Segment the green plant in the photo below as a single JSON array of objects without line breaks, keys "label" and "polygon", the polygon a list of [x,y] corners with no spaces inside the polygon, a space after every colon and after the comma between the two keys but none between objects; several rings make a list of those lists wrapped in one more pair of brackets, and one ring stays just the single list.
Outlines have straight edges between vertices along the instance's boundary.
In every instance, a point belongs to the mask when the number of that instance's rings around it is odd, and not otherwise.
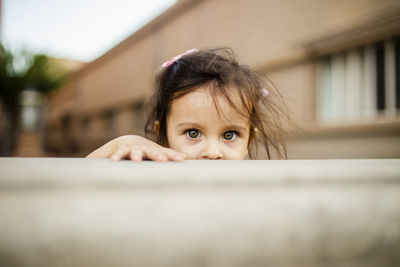
[{"label": "green plant", "polygon": [[34,55],[30,65],[24,74],[24,78],[27,86],[35,90],[44,94],[47,94],[60,87],[64,82],[66,78],[66,73],[58,66],[50,62],[48,56],[41,54],[37,54],[39,55]]},{"label": "green plant", "polygon": [[[5,120],[5,128],[0,130],[4,133],[0,135],[0,155],[9,155],[12,151],[15,144],[16,135],[18,130],[18,120],[20,112],[20,96],[22,91],[28,89],[32,89],[44,94],[48,94],[61,86],[66,79],[66,72],[51,62],[47,56],[42,54],[33,55],[29,53],[23,53],[16,55],[0,44],[0,98],[3,116]],[[21,57],[26,64],[17,70],[16,63]]]}]

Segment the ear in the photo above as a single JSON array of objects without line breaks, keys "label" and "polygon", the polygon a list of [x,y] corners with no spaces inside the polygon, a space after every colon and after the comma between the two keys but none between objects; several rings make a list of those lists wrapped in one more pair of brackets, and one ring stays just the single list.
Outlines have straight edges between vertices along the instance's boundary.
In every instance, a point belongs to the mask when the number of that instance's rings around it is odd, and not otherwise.
[{"label": "ear", "polygon": [[258,130],[255,126],[250,132],[250,134],[248,144],[248,148],[250,145],[254,140],[258,132]]},{"label": "ear", "polygon": [[160,124],[158,120],[155,120],[153,126],[153,128],[156,134],[158,135],[159,133],[159,128]]}]

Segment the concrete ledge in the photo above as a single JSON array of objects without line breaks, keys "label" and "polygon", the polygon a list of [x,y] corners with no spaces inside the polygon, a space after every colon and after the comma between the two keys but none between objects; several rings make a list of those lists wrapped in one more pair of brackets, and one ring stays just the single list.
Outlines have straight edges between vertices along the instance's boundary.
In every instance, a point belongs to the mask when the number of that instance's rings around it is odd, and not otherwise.
[{"label": "concrete ledge", "polygon": [[67,158],[57,159],[0,158],[0,266],[370,266],[400,266],[400,160],[323,160],[301,161],[190,161],[181,163],[129,162],[112,162],[108,160],[71,159]]}]

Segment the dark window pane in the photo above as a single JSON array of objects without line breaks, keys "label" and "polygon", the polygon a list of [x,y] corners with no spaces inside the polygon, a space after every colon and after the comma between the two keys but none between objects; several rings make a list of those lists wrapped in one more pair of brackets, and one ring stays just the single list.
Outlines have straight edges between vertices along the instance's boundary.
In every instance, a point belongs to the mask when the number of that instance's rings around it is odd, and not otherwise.
[{"label": "dark window pane", "polygon": [[395,73],[396,91],[396,108],[399,109],[400,109],[400,36],[399,36],[395,38]]},{"label": "dark window pane", "polygon": [[377,43],[375,47],[376,57],[376,64],[377,84],[377,109],[380,110],[384,110],[385,108],[385,88],[384,57],[384,47],[383,43]]},{"label": "dark window pane", "polygon": [[105,130],[107,133],[111,133],[113,132],[115,127],[114,123],[115,119],[115,113],[112,111],[107,111],[104,115],[103,117],[104,121]]}]

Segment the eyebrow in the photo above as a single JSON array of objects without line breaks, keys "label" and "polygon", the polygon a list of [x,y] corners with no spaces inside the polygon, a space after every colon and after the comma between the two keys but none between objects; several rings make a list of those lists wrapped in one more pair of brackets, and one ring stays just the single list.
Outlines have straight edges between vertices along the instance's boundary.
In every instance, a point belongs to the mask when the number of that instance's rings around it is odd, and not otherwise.
[{"label": "eyebrow", "polygon": [[[202,128],[201,125],[200,125],[196,123],[186,122],[182,122],[177,125],[178,128]],[[224,127],[224,131],[229,130],[246,131],[247,131],[247,128],[239,125],[234,125],[228,125]]]},{"label": "eyebrow", "polygon": [[243,131],[247,131],[248,130],[244,127],[237,125],[230,125],[225,127],[224,126],[224,131],[231,130],[239,131],[239,132]]},{"label": "eyebrow", "polygon": [[199,127],[201,126],[196,123],[187,122],[183,122],[181,123],[180,123],[176,126],[179,128],[201,128]]}]

